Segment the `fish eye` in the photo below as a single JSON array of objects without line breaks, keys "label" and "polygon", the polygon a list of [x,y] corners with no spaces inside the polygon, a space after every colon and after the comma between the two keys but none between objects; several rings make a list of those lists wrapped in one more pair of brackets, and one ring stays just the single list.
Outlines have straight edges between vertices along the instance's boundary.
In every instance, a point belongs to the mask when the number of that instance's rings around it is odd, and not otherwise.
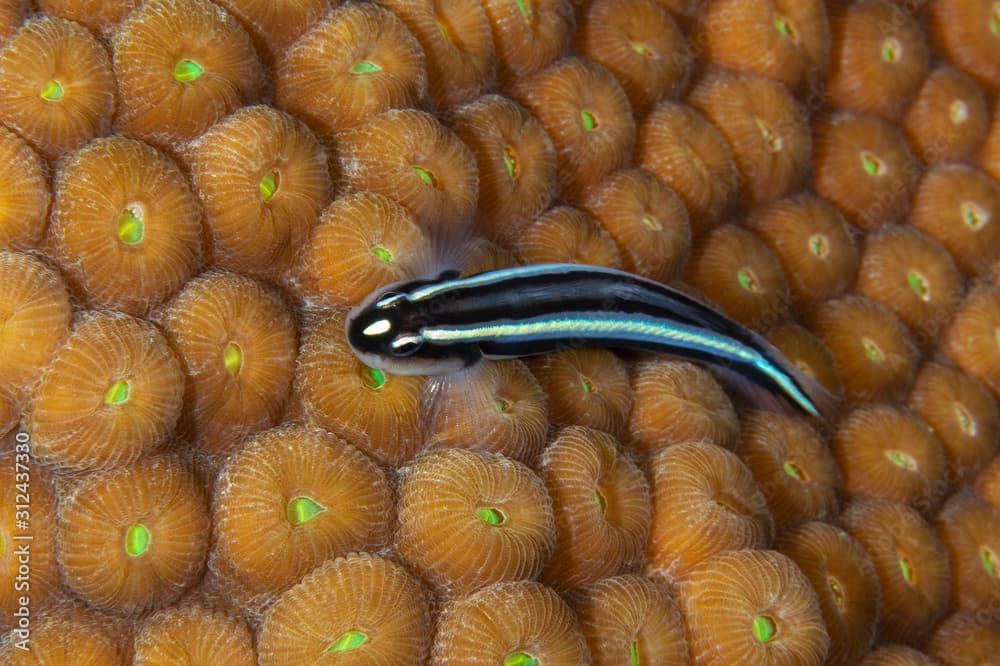
[{"label": "fish eye", "polygon": [[393,353],[398,356],[408,356],[414,353],[422,346],[423,340],[419,335],[400,335],[393,340],[390,344]]}]

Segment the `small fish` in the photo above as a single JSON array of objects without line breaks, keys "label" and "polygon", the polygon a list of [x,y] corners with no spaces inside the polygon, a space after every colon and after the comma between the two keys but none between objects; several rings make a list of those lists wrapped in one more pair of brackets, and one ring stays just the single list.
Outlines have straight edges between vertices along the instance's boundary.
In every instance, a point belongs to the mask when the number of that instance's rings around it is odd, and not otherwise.
[{"label": "small fish", "polygon": [[836,402],[820,385],[793,366],[779,351],[755,332],[684,293],[657,282],[618,270],[575,264],[554,263],[525,266],[486,272],[462,278],[452,270],[433,280],[415,280],[391,285],[368,296],[346,319],[347,340],[360,360],[370,366],[400,375],[454,373],[481,360],[529,356],[569,348],[596,346],[660,352],[708,363],[727,374],[785,398],[804,413],[820,417]]}]

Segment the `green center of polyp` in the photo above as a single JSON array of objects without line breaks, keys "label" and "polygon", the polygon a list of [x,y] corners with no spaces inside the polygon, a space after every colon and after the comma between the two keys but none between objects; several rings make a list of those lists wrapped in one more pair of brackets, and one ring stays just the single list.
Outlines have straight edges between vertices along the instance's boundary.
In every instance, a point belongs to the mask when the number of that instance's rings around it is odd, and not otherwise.
[{"label": "green center of polyp", "polygon": [[379,246],[373,246],[370,250],[371,254],[384,263],[388,264],[392,262],[392,253],[386,248]]},{"label": "green center of polyp", "polygon": [[528,0],[516,0],[517,5],[522,18],[526,20],[530,19],[530,15],[532,10]]},{"label": "green center of polyp", "polygon": [[381,66],[376,63],[366,60],[357,61],[350,69],[351,74],[365,74],[378,72],[382,70]]},{"label": "green center of polyp", "polygon": [[311,520],[321,513],[327,511],[324,506],[305,496],[301,496],[293,498],[289,501],[286,507],[286,515],[288,522],[295,526],[301,525]]},{"label": "green center of polyp", "polygon": [[56,79],[50,79],[43,85],[39,92],[41,98],[47,101],[54,102],[59,101],[63,97],[64,91],[63,87]]},{"label": "green center of polyp", "polygon": [[826,258],[829,254],[830,249],[828,238],[822,234],[814,234],[809,237],[808,243],[809,251],[815,256],[819,258]]},{"label": "green center of polyp", "polygon": [[839,580],[832,576],[828,576],[827,579],[828,585],[835,602],[839,609],[843,612],[846,606],[845,601],[845,596],[842,585]]},{"label": "green center of polyp", "polygon": [[607,508],[607,503],[605,498],[598,488],[594,495],[595,502],[598,508],[601,513],[605,513]]},{"label": "green center of polyp", "polygon": [[510,408],[510,404],[505,399],[501,398],[495,398],[495,407],[498,412],[503,413],[507,412]]},{"label": "green center of polyp", "polygon": [[760,283],[752,269],[748,267],[744,267],[737,271],[737,278],[741,287],[745,290],[756,293],[761,293],[762,289]]},{"label": "green center of polyp", "polygon": [[259,190],[261,198],[265,203],[269,202],[279,190],[280,184],[280,175],[275,169],[264,175],[259,182]]},{"label": "green center of polyp", "polygon": [[129,556],[136,557],[143,555],[148,549],[151,535],[147,527],[140,523],[136,523],[129,526],[125,535],[125,550]]},{"label": "green center of polyp", "polygon": [[116,233],[121,242],[130,245],[138,244],[143,239],[144,233],[144,224],[141,211],[137,208],[126,208],[119,215],[116,221]]},{"label": "green center of polyp", "polygon": [[506,520],[506,516],[501,510],[494,507],[484,506],[476,508],[475,512],[477,516],[481,521],[490,526],[500,526],[504,524]]},{"label": "green center of polyp", "polygon": [[648,228],[654,231],[662,231],[662,226],[655,217],[648,214],[646,214],[641,217],[641,223]]},{"label": "green center of polyp", "polygon": [[784,472],[789,476],[800,481],[805,481],[805,476],[801,469],[794,463],[789,461],[784,463],[783,468]]},{"label": "green center of polyp", "polygon": [[362,631],[351,630],[344,633],[329,645],[326,652],[330,654],[348,651],[358,648],[365,644],[368,640],[368,636]]},{"label": "green center of polyp", "polygon": [[433,173],[429,170],[420,166],[412,166],[413,171],[420,179],[425,184],[433,187],[437,187],[436,179]]},{"label": "green center of polyp", "polygon": [[992,10],[989,25],[990,32],[994,35],[1000,35],[1000,2],[994,2]]},{"label": "green center of polyp", "polygon": [[760,119],[756,117],[755,123],[761,136],[767,145],[768,150],[772,153],[780,153],[783,147],[783,140],[781,136],[772,130],[770,126]]},{"label": "green center of polyp", "polygon": [[903,48],[899,40],[893,37],[888,37],[883,41],[881,49],[881,56],[883,60],[889,63],[895,63],[900,59]]},{"label": "green center of polyp", "polygon": [[917,468],[917,464],[915,459],[907,453],[897,450],[885,450],[885,457],[893,464],[903,469],[910,471],[915,471]]},{"label": "green center of polyp", "polygon": [[582,376],[580,380],[583,389],[585,393],[592,393],[597,391],[597,387],[590,378],[586,376]]},{"label": "green center of polyp", "polygon": [[978,430],[976,421],[964,406],[958,403],[954,403],[954,409],[955,417],[962,432],[967,436],[973,437],[977,435]]},{"label": "green center of polyp", "polygon": [[764,615],[756,615],[753,620],[752,627],[753,635],[758,641],[766,643],[774,638],[776,631],[776,626],[774,620],[768,616]]},{"label": "green center of polyp", "polygon": [[774,17],[774,26],[779,33],[794,41],[796,39],[796,35],[793,26],[785,17],[776,14]]},{"label": "green center of polyp", "polygon": [[181,59],[175,65],[173,69],[173,76],[175,80],[181,83],[186,83],[195,81],[205,72],[204,67],[194,60],[188,59]]},{"label": "green center of polyp", "polygon": [[637,641],[632,641],[629,646],[630,664],[632,666],[639,666],[640,663],[639,648]]},{"label": "green center of polyp", "polygon": [[630,41],[629,44],[631,49],[640,56],[650,58],[656,56],[656,53],[646,43],[638,41]]},{"label": "green center of polyp", "polygon": [[540,663],[539,659],[526,652],[518,651],[507,655],[504,659],[503,666],[538,666]]},{"label": "green center of polyp", "polygon": [[996,556],[992,549],[986,546],[981,546],[979,550],[980,560],[981,566],[988,575],[995,576],[997,575],[995,560]]},{"label": "green center of polyp", "polygon": [[962,99],[955,99],[949,107],[949,118],[952,123],[956,125],[963,124],[968,118],[969,113],[968,106]]},{"label": "green center of polyp", "polygon": [[381,369],[367,367],[362,370],[361,376],[363,381],[368,388],[373,390],[377,390],[383,387],[386,382],[386,378],[385,374]]},{"label": "green center of polyp", "polygon": [[915,269],[911,269],[906,275],[909,285],[915,294],[922,300],[926,302],[930,301],[931,297],[930,285],[928,279],[920,272]]},{"label": "green center of polyp", "polygon": [[517,179],[519,174],[519,170],[515,152],[511,146],[505,145],[503,151],[503,161],[509,177],[512,179]]},{"label": "green center of polyp", "polygon": [[912,566],[906,557],[899,555],[898,559],[901,575],[906,583],[912,586],[914,583],[914,573]]},{"label": "green center of polyp", "polygon": [[872,339],[865,337],[861,341],[863,348],[868,359],[873,362],[880,363],[884,360],[884,355],[879,345]]},{"label": "green center of polyp", "polygon": [[124,379],[120,379],[111,386],[104,395],[104,403],[107,405],[116,405],[128,401],[130,392],[130,385],[128,381]]},{"label": "green center of polyp", "polygon": [[243,366],[244,360],[244,353],[240,345],[235,342],[229,342],[223,349],[223,361],[225,369],[233,378],[237,378]]},{"label": "green center of polyp", "polygon": [[964,223],[970,230],[977,231],[983,227],[989,219],[989,212],[974,202],[962,202],[960,205],[960,213]]},{"label": "green center of polyp", "polygon": [[598,127],[599,123],[596,115],[589,111],[583,110],[580,114],[582,125],[586,131],[592,131]]},{"label": "green center of polyp", "polygon": [[877,156],[870,152],[866,151],[862,151],[861,156],[862,165],[866,173],[871,176],[879,176],[885,173],[885,168],[882,162]]}]

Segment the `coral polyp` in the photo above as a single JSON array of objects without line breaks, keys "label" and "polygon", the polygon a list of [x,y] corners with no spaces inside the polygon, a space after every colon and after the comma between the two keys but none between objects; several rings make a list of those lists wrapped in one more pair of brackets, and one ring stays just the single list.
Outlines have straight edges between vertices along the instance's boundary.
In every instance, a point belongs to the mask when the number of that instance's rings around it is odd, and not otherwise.
[{"label": "coral polyp", "polygon": [[881,593],[879,605],[879,634],[883,639],[918,644],[926,638],[926,634],[945,613],[949,602],[950,580],[948,552],[932,528],[915,510],[900,503],[872,499],[855,501],[847,506],[840,517],[844,527],[861,545],[871,558],[878,576]]},{"label": "coral polyp", "polygon": [[412,109],[386,111],[338,137],[341,165],[348,187],[355,191],[370,191],[385,195],[401,204],[425,227],[453,234],[466,227],[471,220],[476,209],[478,186],[476,166],[472,153],[459,138],[430,114]]},{"label": "coral polyp", "polygon": [[233,588],[235,598],[266,598],[281,592],[329,557],[380,547],[388,542],[392,524],[392,492],[383,470],[361,452],[335,436],[316,428],[294,426],[273,429],[257,435],[229,459],[218,478],[213,509],[213,530],[217,539],[210,564]]},{"label": "coral polyp", "polygon": [[501,242],[515,240],[521,230],[552,203],[556,192],[556,155],[548,135],[533,115],[511,99],[497,95],[486,95],[458,109],[453,116],[452,129],[469,148],[475,158],[479,179],[479,197],[476,215],[479,231],[488,237]]},{"label": "coral polyp", "polygon": [[688,655],[687,643],[677,604],[665,587],[647,578],[635,575],[626,575],[606,578],[598,582],[578,589],[571,596],[571,603],[576,612],[595,663],[633,663],[647,661],[651,663],[678,664],[687,663]]},{"label": "coral polyp", "polygon": [[451,663],[550,664],[554,666],[571,666],[587,662],[589,656],[587,646],[573,611],[553,590],[535,582],[496,583],[476,593],[445,605],[440,616],[430,663],[441,666]]},{"label": "coral polyp", "polygon": [[65,283],[59,273],[31,255],[0,250],[0,323],[0,355],[6,374],[4,381],[12,399],[23,399],[31,385],[37,380],[57,349],[61,346],[69,334],[71,321],[71,306]]},{"label": "coral polyp", "polygon": [[498,454],[472,452],[459,449],[444,449],[424,454],[406,468],[399,490],[399,524],[395,537],[396,547],[409,564],[438,590],[460,596],[498,582],[536,578],[551,554],[555,539],[552,502],[540,478],[526,466]]},{"label": "coral polyp", "polygon": [[259,663],[265,666],[280,666],[292,663],[316,663],[317,659],[339,661],[356,658],[389,666],[401,666],[411,663],[414,656],[428,654],[432,632],[432,626],[428,605],[419,581],[400,565],[388,559],[367,553],[356,553],[328,560],[285,593],[266,613],[257,636]]},{"label": "coral polyp", "polygon": [[679,587],[679,596],[691,651],[696,655],[693,664],[780,663],[779,659],[785,658],[791,663],[817,666],[824,663],[830,646],[830,641],[816,596],[807,579],[791,559],[777,552],[761,550],[741,550],[719,555],[703,562],[691,571]]},{"label": "coral polyp", "polygon": [[138,666],[153,666],[187,659],[209,663],[224,662],[233,666],[251,666],[256,663],[252,632],[246,622],[237,613],[202,603],[188,603],[160,611],[143,621],[136,632],[134,662]]},{"label": "coral polyp", "polygon": [[829,664],[852,664],[870,646],[875,637],[880,595],[878,579],[872,561],[862,546],[843,530],[827,523],[810,522],[795,529],[779,538],[778,547],[781,552],[792,559],[810,581],[816,593],[830,639]]},{"label": "coral polyp", "polygon": [[796,191],[803,178],[805,165],[812,161],[812,139],[805,109],[782,83],[751,73],[735,74],[725,70],[711,70],[703,76],[688,97],[691,104],[700,111],[718,128],[730,147],[739,177],[741,198],[747,208],[774,200]]},{"label": "coral polyp", "polygon": [[317,134],[329,139],[338,133],[390,108],[404,108],[416,104],[426,95],[427,77],[424,55],[419,43],[395,14],[375,3],[348,2],[332,11],[281,54],[275,72],[276,101],[280,108],[304,120]]},{"label": "coral polyp", "polygon": [[306,416],[314,423],[342,437],[382,464],[394,467],[404,464],[414,456],[422,445],[421,432],[418,422],[418,406],[424,378],[415,376],[395,376],[365,365],[352,355],[344,331],[344,313],[340,311],[307,313],[296,363],[294,393]]},{"label": "coral polyp", "polygon": [[636,365],[632,371],[632,408],[627,422],[625,440],[638,451],[647,452],[689,441],[706,441],[731,449],[735,448],[739,435],[739,422],[730,398],[709,372],[693,364],[669,359],[651,359]]},{"label": "coral polyp", "polygon": [[940,65],[927,76],[917,96],[910,105],[903,120],[903,127],[907,140],[917,156],[927,163],[950,162],[959,162],[973,156],[984,141],[989,124],[988,108],[984,93],[974,81],[964,74],[946,65]]},{"label": "coral polyp", "polygon": [[163,335],[148,322],[120,314],[91,313],[78,321],[65,345],[56,354],[32,392],[28,423],[34,438],[33,452],[39,459],[56,467],[81,470],[102,468],[127,464],[165,443],[172,434],[182,409],[183,375],[177,360]]},{"label": "coral polyp", "polygon": [[250,278],[229,273],[213,272],[192,280],[164,310],[161,317],[168,340],[176,351],[185,375],[185,405],[181,426],[201,448],[217,454],[232,447],[246,435],[273,425],[285,403],[292,378],[297,347],[296,326],[285,300],[274,290]]},{"label": "coral polyp", "polygon": [[642,114],[660,99],[678,95],[686,84],[693,62],[691,50],[673,17],[653,0],[598,0],[589,4],[580,18],[575,37],[575,46],[581,54],[603,65],[620,81],[635,113]]},{"label": "coral polyp", "polygon": [[339,197],[324,210],[298,258],[297,270],[300,284],[310,296],[323,303],[334,305],[355,304],[380,285],[417,277],[420,271],[430,262],[431,240],[406,209],[388,197],[370,192],[359,192]]},{"label": "coral polyp", "polygon": [[745,222],[773,252],[780,262],[793,303],[800,312],[808,312],[819,302],[839,296],[850,288],[858,269],[858,253],[850,231],[842,215],[822,199],[813,195],[801,194],[779,200],[754,210]]},{"label": "coral polyp", "polygon": [[46,216],[51,197],[45,164],[34,150],[19,136],[6,128],[0,127],[0,181],[7,184],[0,196],[0,247],[5,249],[22,250],[35,246],[40,241],[46,225]]},{"label": "coral polyp", "polygon": [[107,49],[83,27],[70,20],[43,16],[27,20],[12,38],[5,42],[0,54],[0,116],[5,124],[16,131],[47,159],[55,159],[81,146],[94,137],[108,133],[115,100],[115,81]]},{"label": "coral polyp", "polygon": [[580,58],[567,58],[530,77],[517,80],[509,92],[537,118],[552,140],[556,152],[559,192],[566,200],[577,201],[614,170],[625,165],[634,145],[636,128],[625,92],[612,74],[598,64]]},{"label": "coral polyp", "polygon": [[59,563],[64,583],[81,598],[94,606],[125,615],[133,615],[172,603],[197,582],[203,573],[208,549],[209,521],[207,501],[192,472],[176,459],[152,457],[130,466],[87,476],[71,487],[60,500],[57,542]]},{"label": "coral polyp", "polygon": [[454,379],[446,378],[433,381],[427,388],[423,409],[425,446],[429,448],[470,448],[502,454],[532,465],[545,446],[548,415],[544,392],[524,362],[515,359],[493,362],[485,362]]},{"label": "coral polyp", "polygon": [[749,0],[717,0],[707,4],[705,11],[703,37],[708,60],[734,69],[754,72],[783,83],[794,91],[805,90],[810,92],[820,83],[830,57],[831,39],[827,11],[819,0],[796,2]]},{"label": "coral polyp", "polygon": [[551,208],[523,229],[514,239],[514,250],[524,264],[557,262],[580,263],[622,269],[622,258],[615,241],[605,228],[586,212],[570,206],[561,206]]},{"label": "coral polyp", "polygon": [[635,162],[651,173],[680,196],[688,210],[694,236],[702,235],[718,223],[723,215],[732,205],[738,193],[738,181],[736,168],[730,148],[717,128],[695,109],[683,104],[664,101],[658,104],[637,124]]},{"label": "coral polyp", "polygon": [[685,577],[701,562],[716,554],[733,550],[768,547],[773,537],[774,522],[759,486],[745,465],[732,453],[712,444],[692,442],[661,449],[649,457],[645,467],[649,478],[652,507],[652,520],[647,548],[646,569],[673,581]]},{"label": "coral polyp", "polygon": [[201,209],[185,176],[170,158],[143,142],[119,136],[95,140],[62,161],[55,180],[55,194],[47,241],[51,251],[81,299],[95,307],[111,307],[139,316],[145,315],[179,290],[192,276],[201,259]]},{"label": "coral polyp", "polygon": [[288,269],[299,254],[329,197],[331,187],[325,150],[307,128],[293,117],[266,106],[253,106],[239,110],[206,132],[186,151],[185,162],[189,165],[211,238],[209,259],[215,266],[267,277]]},{"label": "coral polyp", "polygon": [[831,9],[832,55],[826,81],[826,97],[835,105],[878,115],[890,120],[898,119],[917,92],[927,73],[931,56],[924,35],[916,19],[902,7],[887,0],[863,0],[848,7],[837,7]]},{"label": "coral polyp", "polygon": [[120,131],[165,148],[174,147],[195,137],[227,114],[259,97],[264,87],[264,71],[246,31],[222,8],[207,0],[156,0],[142,5],[122,23],[112,39],[113,61],[119,104],[115,127]]},{"label": "coral polyp", "polygon": [[552,557],[540,578],[557,589],[570,589],[634,569],[642,558],[650,521],[648,484],[639,468],[620,451],[614,438],[605,433],[577,426],[572,426],[557,432],[555,439],[547,448],[540,467],[549,494],[552,499],[556,530],[556,542]]},{"label": "coral polyp", "polygon": [[494,54],[494,43],[486,13],[478,0],[454,0],[444,3],[428,0],[381,0],[380,4],[393,12],[403,21],[422,47],[426,59],[429,96],[438,109],[447,110],[476,99],[495,86],[496,60]]}]

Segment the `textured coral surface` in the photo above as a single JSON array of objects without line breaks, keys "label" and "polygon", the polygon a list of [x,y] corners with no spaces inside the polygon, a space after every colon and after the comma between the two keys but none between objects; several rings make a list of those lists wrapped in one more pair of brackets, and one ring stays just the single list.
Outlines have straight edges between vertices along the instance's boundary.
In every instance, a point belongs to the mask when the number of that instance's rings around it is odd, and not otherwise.
[{"label": "textured coral surface", "polygon": [[[657,664],[980,664],[997,658],[1000,624],[1000,2],[983,0],[0,0],[0,664]],[[393,281],[549,261],[614,266],[675,285],[763,333],[797,366],[840,397],[838,413],[808,420],[691,362],[635,353],[571,348],[527,360],[491,361],[445,378],[396,377],[358,361],[344,338],[344,317],[370,291]]]}]

